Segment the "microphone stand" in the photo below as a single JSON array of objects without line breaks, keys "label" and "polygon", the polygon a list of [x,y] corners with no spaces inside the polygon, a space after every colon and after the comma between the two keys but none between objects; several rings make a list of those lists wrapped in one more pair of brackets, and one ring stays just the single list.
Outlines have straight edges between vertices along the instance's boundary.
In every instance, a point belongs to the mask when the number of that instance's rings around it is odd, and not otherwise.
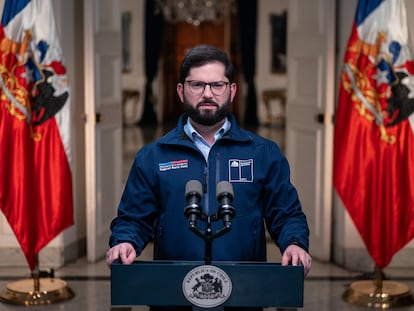
[{"label": "microphone stand", "polygon": [[210,216],[204,215],[206,214],[201,214],[201,220],[205,221],[207,225],[204,232],[199,229],[196,225],[196,221],[190,221],[189,226],[190,230],[203,239],[205,243],[205,264],[207,265],[211,264],[212,260],[212,244],[214,239],[219,237],[223,235],[231,230],[231,222],[227,221],[225,226],[214,232],[212,228],[212,222],[219,220],[219,216],[217,214]]},{"label": "microphone stand", "polygon": [[[218,211],[216,214],[210,216],[203,213],[199,203],[201,199],[202,187],[200,182],[196,180],[192,180],[187,183],[186,187],[185,196],[187,201],[187,205],[184,209],[184,214],[188,219],[190,230],[203,239],[205,243],[205,264],[208,265],[212,263],[212,243],[214,239],[223,235],[231,230],[231,220],[235,213],[235,209],[232,205],[233,197],[233,189],[231,184],[226,181],[222,181],[217,184],[217,198],[219,202]],[[221,219],[223,222],[224,226],[213,233],[212,223]],[[206,228],[204,232],[197,227],[197,221],[199,219],[206,222]]]}]

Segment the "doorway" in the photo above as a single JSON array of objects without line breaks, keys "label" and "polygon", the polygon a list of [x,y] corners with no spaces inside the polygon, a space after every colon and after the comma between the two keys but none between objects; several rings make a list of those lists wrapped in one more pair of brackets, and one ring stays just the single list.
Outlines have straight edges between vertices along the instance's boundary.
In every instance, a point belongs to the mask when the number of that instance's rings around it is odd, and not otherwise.
[{"label": "doorway", "polygon": [[[227,52],[231,59],[235,68],[235,81],[238,85],[238,93],[241,94],[241,74],[238,68],[240,68],[240,57],[238,39],[237,17],[233,13],[231,17],[221,22],[205,22],[197,26],[184,22],[172,23],[166,22],[164,29],[164,35],[161,56],[162,66],[161,68],[163,88],[163,95],[160,99],[161,109],[160,109],[162,124],[168,124],[175,123],[179,116],[183,111],[183,106],[176,93],[176,85],[179,80],[179,69],[183,58],[188,50],[192,47],[199,44],[208,44],[213,45]],[[241,110],[239,96],[236,96],[232,106],[232,111],[239,120]]]}]

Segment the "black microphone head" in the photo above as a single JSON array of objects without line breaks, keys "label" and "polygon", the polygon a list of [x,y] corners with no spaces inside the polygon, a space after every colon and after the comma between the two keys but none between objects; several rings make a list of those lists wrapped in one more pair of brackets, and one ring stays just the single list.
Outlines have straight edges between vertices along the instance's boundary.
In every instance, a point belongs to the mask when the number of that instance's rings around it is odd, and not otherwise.
[{"label": "black microphone head", "polygon": [[221,181],[217,184],[216,189],[216,196],[220,201],[221,196],[226,195],[231,196],[232,199],[234,196],[233,187],[231,183],[227,181]]},{"label": "black microphone head", "polygon": [[189,222],[191,228],[194,228],[197,220],[201,217],[202,212],[202,208],[199,204],[201,200],[202,196],[202,186],[200,182],[196,180],[191,180],[187,182],[185,190],[185,197],[187,204],[184,209],[184,215],[188,218]]},{"label": "black microphone head", "polygon": [[191,180],[187,182],[185,190],[185,197],[188,198],[186,197],[190,194],[194,195],[195,194],[201,197],[202,195],[202,184],[197,180]]}]

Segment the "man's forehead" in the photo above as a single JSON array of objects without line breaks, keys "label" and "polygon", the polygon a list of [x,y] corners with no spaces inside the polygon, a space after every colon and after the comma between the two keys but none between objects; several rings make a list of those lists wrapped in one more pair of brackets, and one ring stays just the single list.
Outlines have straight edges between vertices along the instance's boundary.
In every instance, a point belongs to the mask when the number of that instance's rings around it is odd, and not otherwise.
[{"label": "man's forehead", "polygon": [[193,76],[204,75],[213,75],[221,77],[225,76],[225,65],[219,62],[212,62],[210,63],[204,64],[200,66],[194,67],[192,67],[189,71],[189,75],[187,76],[195,77]]}]

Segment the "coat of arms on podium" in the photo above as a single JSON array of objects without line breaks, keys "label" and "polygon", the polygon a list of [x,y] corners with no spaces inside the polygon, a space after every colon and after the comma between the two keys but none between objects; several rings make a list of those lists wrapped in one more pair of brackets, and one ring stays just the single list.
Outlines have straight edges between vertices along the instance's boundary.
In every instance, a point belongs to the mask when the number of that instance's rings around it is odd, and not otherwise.
[{"label": "coat of arms on podium", "polygon": [[205,308],[212,308],[222,304],[230,297],[232,289],[232,284],[231,280],[225,271],[215,266],[209,265],[203,265],[195,268],[188,272],[183,281],[183,291],[184,295],[188,301],[197,306]]}]

